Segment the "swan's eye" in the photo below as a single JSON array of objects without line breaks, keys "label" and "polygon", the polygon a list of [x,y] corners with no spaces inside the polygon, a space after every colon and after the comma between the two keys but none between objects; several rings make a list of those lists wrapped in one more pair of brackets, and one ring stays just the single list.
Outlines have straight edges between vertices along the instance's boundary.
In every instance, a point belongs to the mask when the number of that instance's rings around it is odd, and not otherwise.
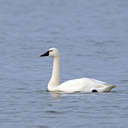
[{"label": "swan's eye", "polygon": [[54,50],[49,50],[49,52],[52,52]]}]

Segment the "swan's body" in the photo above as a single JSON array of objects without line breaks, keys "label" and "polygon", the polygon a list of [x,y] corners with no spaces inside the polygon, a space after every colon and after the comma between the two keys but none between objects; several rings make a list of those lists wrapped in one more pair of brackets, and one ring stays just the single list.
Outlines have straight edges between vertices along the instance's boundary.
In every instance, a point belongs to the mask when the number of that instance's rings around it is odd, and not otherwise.
[{"label": "swan's body", "polygon": [[67,81],[63,83],[58,86],[57,86],[56,90],[68,93],[79,92],[107,92],[111,90],[114,86],[106,84],[105,82],[99,81],[94,79],[84,78],[79,78],[81,79],[76,79]]},{"label": "swan's body", "polygon": [[42,57],[43,56],[52,56],[54,61],[53,62],[53,69],[51,78],[48,84],[48,91],[56,91],[68,93],[81,92],[109,92],[112,88],[116,87],[115,86],[107,84],[107,83],[93,79],[87,78],[83,78],[70,80],[63,83],[59,85],[59,70],[60,58],[58,50],[56,48],[52,48],[48,50],[49,51],[44,54],[40,56]]}]

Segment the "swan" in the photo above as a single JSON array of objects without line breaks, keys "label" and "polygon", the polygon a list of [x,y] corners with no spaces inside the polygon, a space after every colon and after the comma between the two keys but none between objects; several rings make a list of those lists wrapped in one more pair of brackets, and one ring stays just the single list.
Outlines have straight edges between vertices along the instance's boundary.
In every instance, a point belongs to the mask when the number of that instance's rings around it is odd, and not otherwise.
[{"label": "swan", "polygon": [[53,64],[52,75],[50,80],[48,84],[48,91],[61,92],[67,93],[84,92],[109,92],[111,89],[116,87],[115,85],[111,85],[105,82],[94,79],[88,78],[81,78],[77,79],[69,80],[59,85],[59,71],[60,59],[59,52],[57,48],[50,48],[47,52],[41,55],[40,56],[40,57],[49,56],[53,58]]}]

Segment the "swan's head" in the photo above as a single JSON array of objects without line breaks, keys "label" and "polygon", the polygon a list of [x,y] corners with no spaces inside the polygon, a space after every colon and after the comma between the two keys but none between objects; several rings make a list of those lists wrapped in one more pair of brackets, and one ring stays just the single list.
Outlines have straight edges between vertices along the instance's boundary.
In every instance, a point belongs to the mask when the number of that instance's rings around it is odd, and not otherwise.
[{"label": "swan's head", "polygon": [[40,57],[49,56],[54,57],[58,57],[59,56],[59,52],[57,48],[50,48],[47,52],[41,55],[40,56]]}]

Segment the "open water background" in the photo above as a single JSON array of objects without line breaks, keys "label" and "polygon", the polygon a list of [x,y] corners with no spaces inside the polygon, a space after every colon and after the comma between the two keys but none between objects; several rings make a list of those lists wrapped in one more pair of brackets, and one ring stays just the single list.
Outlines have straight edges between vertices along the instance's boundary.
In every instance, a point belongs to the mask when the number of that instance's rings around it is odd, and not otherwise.
[{"label": "open water background", "polygon": [[[0,0],[0,127],[3,128],[78,128],[127,128],[128,124],[128,46],[128,0],[97,0],[25,0]],[[48,58],[39,58],[40,54],[44,53],[49,47],[56,47],[60,50],[61,60],[61,82],[71,79],[83,77],[89,77],[108,82],[118,86],[109,93],[103,93],[99,94],[95,93],[91,94],[63,94],[59,96],[46,91],[52,68],[52,59]]]}]

